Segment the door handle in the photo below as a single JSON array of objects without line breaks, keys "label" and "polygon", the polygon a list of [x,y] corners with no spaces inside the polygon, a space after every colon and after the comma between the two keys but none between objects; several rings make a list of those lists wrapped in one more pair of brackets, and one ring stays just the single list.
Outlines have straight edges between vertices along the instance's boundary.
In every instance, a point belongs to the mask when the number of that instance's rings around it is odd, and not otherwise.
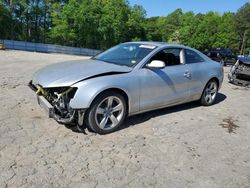
[{"label": "door handle", "polygon": [[187,70],[184,74],[184,77],[189,78],[191,77],[191,73],[188,71]]}]

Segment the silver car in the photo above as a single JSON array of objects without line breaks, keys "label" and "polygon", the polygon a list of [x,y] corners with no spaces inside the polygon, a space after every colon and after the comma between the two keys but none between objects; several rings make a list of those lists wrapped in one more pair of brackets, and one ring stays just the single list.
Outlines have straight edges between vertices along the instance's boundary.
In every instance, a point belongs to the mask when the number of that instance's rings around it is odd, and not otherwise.
[{"label": "silver car", "polygon": [[126,117],[148,111],[199,100],[202,105],[208,106],[214,103],[218,91],[221,86],[223,79],[223,68],[221,64],[213,61],[199,51],[185,46],[154,42],[131,42],[118,45],[87,60],[65,62],[48,66],[36,72],[28,85],[37,93],[38,103],[47,111],[48,115],[57,121],[64,124],[75,124],[79,126],[87,125],[91,130],[100,134],[104,134],[112,132],[118,129],[122,124]]}]

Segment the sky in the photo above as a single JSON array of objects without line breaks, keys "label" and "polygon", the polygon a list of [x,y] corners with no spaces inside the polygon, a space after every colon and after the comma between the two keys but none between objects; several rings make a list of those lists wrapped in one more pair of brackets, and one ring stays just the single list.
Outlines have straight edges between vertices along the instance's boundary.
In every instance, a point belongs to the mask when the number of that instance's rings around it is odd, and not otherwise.
[{"label": "sky", "polygon": [[236,12],[239,8],[245,4],[245,3],[250,2],[250,0],[129,0],[131,6],[132,5],[137,4],[143,6],[147,13],[147,17],[160,16],[165,16],[174,11],[175,9],[180,8],[185,12],[189,11],[193,11],[195,13],[205,13],[211,11],[215,11],[220,13],[229,12]]}]

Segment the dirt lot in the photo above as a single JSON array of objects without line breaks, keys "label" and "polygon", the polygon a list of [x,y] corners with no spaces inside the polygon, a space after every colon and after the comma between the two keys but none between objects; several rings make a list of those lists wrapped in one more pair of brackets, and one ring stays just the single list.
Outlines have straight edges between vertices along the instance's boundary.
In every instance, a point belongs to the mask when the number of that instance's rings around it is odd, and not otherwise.
[{"label": "dirt lot", "polygon": [[86,134],[75,132],[72,128],[61,125],[52,120],[47,118],[44,112],[37,104],[34,93],[26,86],[32,74],[38,69],[46,65],[63,61],[77,59],[83,59],[87,57],[53,54],[49,54],[15,51],[0,51],[0,102],[1,106],[0,117],[0,187],[137,187],[197,187],[201,188],[206,187],[250,187],[250,89],[243,88],[228,84],[226,76],[230,67],[225,68],[225,80],[216,104],[210,107],[203,107],[193,103],[151,112],[129,118],[121,130],[112,134],[102,136],[87,132]]}]

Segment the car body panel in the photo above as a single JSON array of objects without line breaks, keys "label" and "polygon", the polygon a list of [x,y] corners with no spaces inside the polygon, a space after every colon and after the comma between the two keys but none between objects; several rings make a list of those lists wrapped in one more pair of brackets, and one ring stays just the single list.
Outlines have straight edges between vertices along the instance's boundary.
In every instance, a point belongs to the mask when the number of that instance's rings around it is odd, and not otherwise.
[{"label": "car body panel", "polygon": [[[147,44],[154,45],[157,47],[138,63],[133,67],[121,66],[94,60],[87,60],[75,62],[67,62],[65,63],[52,65],[41,70],[34,74],[32,81],[34,85],[40,85],[45,88],[68,86],[77,88],[77,90],[69,104],[72,109],[88,109],[91,105],[94,99],[102,92],[109,89],[118,89],[126,93],[128,100],[128,115],[137,114],[146,111],[165,107],[200,99],[201,96],[206,84],[210,79],[215,78],[219,81],[219,86],[220,88],[223,80],[223,68],[221,64],[213,61],[205,55],[194,49],[185,46],[161,43],[149,42],[140,42],[140,44]],[[174,48],[189,49],[195,51],[206,61],[192,64],[185,64],[185,58],[181,65],[167,66],[162,69],[152,69],[145,67],[151,57],[153,56],[161,50],[167,48]],[[190,73],[190,78],[185,76],[187,72]]]},{"label": "car body panel", "polygon": [[[220,63],[214,62],[210,62],[206,63],[202,63],[198,63],[191,65],[179,65],[171,67],[165,67],[166,71],[159,69],[154,70],[146,68],[131,71],[131,72],[122,74],[98,77],[74,84],[72,87],[77,87],[78,89],[75,96],[70,102],[70,106],[75,109],[84,108],[89,108],[96,96],[102,92],[109,89],[119,89],[126,93],[128,97],[129,115],[145,111],[148,109],[155,109],[166,106],[170,106],[190,101],[199,99],[207,82],[213,78],[218,78],[220,86],[224,76],[218,77],[218,75],[223,74]],[[205,71],[196,75],[189,67],[193,66],[202,66]],[[185,70],[190,70],[191,74],[191,78],[184,77]],[[209,66],[216,67],[213,73],[206,71]]]},{"label": "car body panel", "polygon": [[186,65],[177,65],[178,67],[174,66],[170,66],[162,69],[154,69],[144,68],[139,71],[140,77],[140,86],[141,90],[140,95],[140,110],[144,111],[149,108],[155,108],[158,106],[163,106],[169,104],[173,104],[186,101],[188,97],[188,87],[187,89],[188,78],[184,77],[184,74],[186,69]]},{"label": "car body panel", "polygon": [[138,111],[139,111],[139,76],[134,72],[131,72],[127,73],[116,75],[98,77],[74,84],[72,87],[77,87],[78,89],[74,97],[70,102],[70,106],[73,108],[77,109],[84,108],[89,108],[92,102],[96,97],[99,94],[104,91],[108,89],[119,89],[123,91],[127,95],[128,99],[129,113],[134,113]]},{"label": "car body panel", "polygon": [[[202,62],[198,63],[188,64],[188,69],[190,72],[191,76],[190,81],[188,86],[190,93],[190,99],[192,100],[196,100],[200,98],[204,88],[206,84],[209,80],[213,78],[217,78],[219,82],[218,83],[220,88],[223,81],[223,70],[222,65],[216,62],[210,61],[206,62]],[[208,70],[213,70],[211,71],[206,71]]]},{"label": "car body panel", "polygon": [[56,87],[69,86],[81,80],[83,80],[93,76],[108,73],[114,74],[115,73],[122,73],[129,72],[133,69],[132,68],[103,62],[89,59],[90,60],[78,61],[70,61],[51,65],[37,71],[33,76],[32,80],[34,84],[38,84],[46,88],[52,87]]}]

